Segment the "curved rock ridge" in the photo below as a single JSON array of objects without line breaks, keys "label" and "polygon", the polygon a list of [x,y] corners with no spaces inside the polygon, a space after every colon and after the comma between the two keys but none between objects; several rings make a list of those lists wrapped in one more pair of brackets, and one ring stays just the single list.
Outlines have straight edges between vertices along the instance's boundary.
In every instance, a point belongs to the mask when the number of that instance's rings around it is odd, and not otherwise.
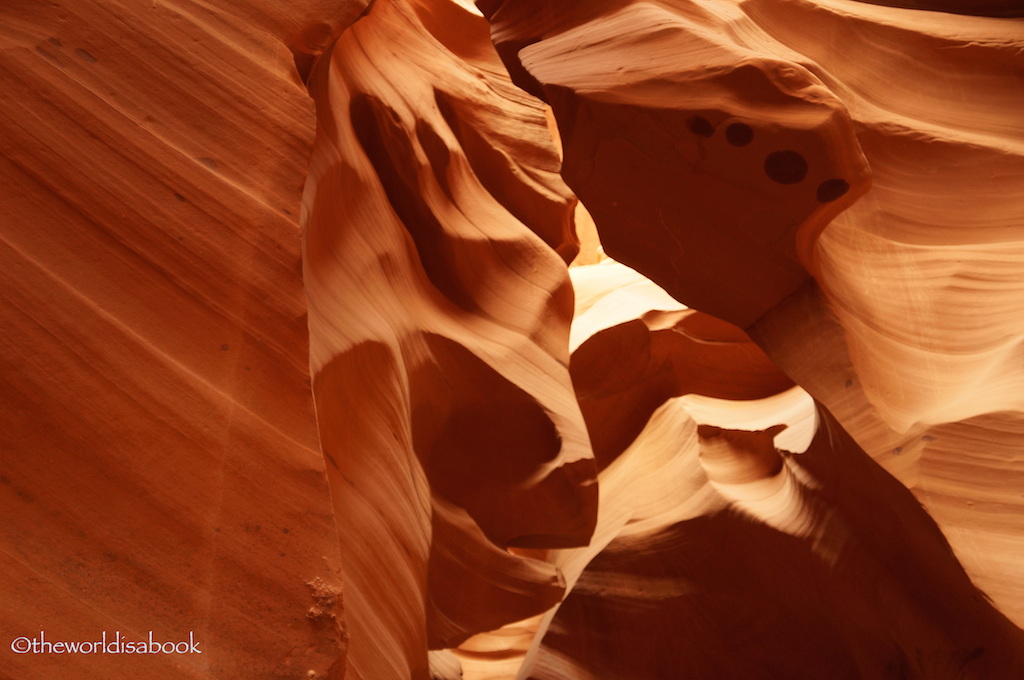
[{"label": "curved rock ridge", "polygon": [[[779,454],[770,444],[776,428],[760,433],[726,431],[701,425],[689,440],[698,440],[706,487],[720,499],[685,518],[618,535],[590,560],[526,659],[519,678],[660,678],[669,673],[696,678],[741,677],[945,677],[1012,678],[1024,669],[1024,636],[975,589],[937,527],[909,492],[869,459],[826,411],[821,410],[819,432],[804,454]],[[872,488],[872,503],[863,503],[863,489]]]},{"label": "curved rock ridge", "polygon": [[1024,17],[1024,10],[1019,3],[1012,0],[857,0],[866,3],[899,8],[936,11],[978,16],[1015,18]]},{"label": "curved rock ridge", "polygon": [[[846,333],[857,374],[873,404],[894,429],[905,432],[914,425],[957,421],[986,413],[1024,408],[1018,359],[1024,328],[1007,310],[1024,303],[1024,289],[1017,275],[1024,257],[1024,208],[1016,197],[1024,190],[1024,124],[1014,112],[1024,105],[1022,38],[1019,22],[902,12],[862,5],[749,2],[746,10],[775,37],[814,60],[831,89],[839,93],[856,121],[858,137],[876,179],[872,192],[839,217],[822,237],[820,280]],[[828,33],[865,57],[854,67],[817,36]],[[791,30],[794,23],[812,19],[823,29],[812,36]],[[877,82],[905,82],[900,88],[879,88]]]},{"label": "curved rock ridge", "polygon": [[[640,535],[724,509],[730,501],[711,486],[701,464],[695,423],[687,411],[692,407],[702,421],[728,425],[738,421],[760,427],[785,421],[796,432],[806,432],[814,422],[810,399],[777,371],[739,330],[684,308],[646,278],[618,263],[607,263],[569,269],[578,295],[572,344],[578,344],[570,365],[599,468],[599,513],[593,538],[587,547],[546,551],[528,551],[529,556],[555,564],[572,592],[588,564],[618,537]],[[555,607],[541,617],[510,624],[497,631],[472,638],[455,650],[466,678],[532,677],[538,656],[546,656],[545,633],[559,614]],[[675,398],[676,394],[715,384],[713,377],[729,371],[736,378],[733,390],[745,391],[742,402],[708,398],[696,403],[693,396]],[[618,339],[619,330],[639,324],[648,338],[625,345]],[[681,342],[658,345],[657,334],[677,334]],[[602,427],[602,419],[614,420],[618,427]],[[639,431],[623,436],[637,422]],[[704,363],[693,362],[693,355],[703,356]],[[654,323],[669,315],[669,324]],[[564,677],[591,677],[574,672]],[[788,440],[797,450],[801,442]]]},{"label": "curved rock ridge", "polygon": [[[1024,664],[1024,637],[972,584],[939,529],[908,490],[872,461],[826,410],[815,406],[798,387],[765,398],[741,402],[692,396],[665,399],[656,408],[637,437],[611,462],[599,462],[600,511],[593,541],[587,547],[530,554],[558,565],[571,590],[565,601],[541,618],[527,620],[469,640],[456,651],[466,678],[535,678],[660,678],[669,673],[698,677],[841,677],[945,677],[1012,678]],[[607,263],[571,270],[578,293],[577,322],[587,329],[572,360],[600,373],[637,355],[601,338],[602,334],[656,308],[674,306],[657,287],[619,264]],[[633,370],[606,388],[624,395],[652,391],[661,378],[656,372]],[[728,354],[708,357],[701,366],[706,372],[734,362]],[[587,342],[599,342],[605,364],[582,352]],[[591,430],[595,451],[602,451],[601,429]],[[693,351],[685,347],[671,356],[682,361]],[[872,502],[862,502],[868,488]]]},{"label": "curved rock ridge", "polygon": [[[882,678],[1012,680],[1024,677],[1024,387],[1020,362],[1024,328],[1024,31],[1017,4],[996,0],[478,0],[369,0],[10,3],[0,9],[0,320],[1,677],[304,678],[311,680],[559,680],[643,678]],[[18,654],[12,640],[147,639],[196,640],[202,655]]]},{"label": "curved rock ridge", "polygon": [[[1024,252],[1024,209],[1017,198],[1024,189],[1024,126],[1014,112],[1024,104],[1021,22],[900,11],[841,3],[751,2],[744,5],[761,26],[817,64],[824,81],[846,102],[874,176],[873,190],[835,220],[819,240],[822,267],[817,277],[842,328],[846,349],[835,343],[830,356],[849,355],[848,365],[823,381],[821,350],[797,348],[776,353],[781,335],[762,346],[801,384],[824,401],[876,459],[914,489],[940,523],[977,583],[1019,624],[1023,623],[1024,591],[1016,574],[1024,557],[1024,500],[1012,482],[1024,471],[1020,459],[1007,453],[1022,412],[1019,358],[1024,329],[1015,310],[1024,302],[1019,272]],[[819,37],[827,34],[861,56],[855,67]],[[796,330],[810,312],[780,313],[790,337],[808,334]],[[949,437],[946,423],[968,423],[969,438]],[[822,29],[811,34],[794,31],[792,26],[814,20]],[[958,477],[956,501],[948,492],[950,476]],[[865,427],[870,412],[886,426]],[[901,88],[882,88],[879,83],[899,81]],[[992,502],[1000,509],[1000,520],[993,520]],[[996,487],[990,481],[997,476],[1007,483]]]},{"label": "curved rock ridge", "polygon": [[571,269],[578,297],[570,343],[573,352],[570,368],[576,394],[585,419],[599,470],[607,466],[636,438],[656,409],[670,398],[690,394],[729,400],[751,400],[769,397],[792,387],[792,383],[741,330],[695,310],[686,309],[647,279],[618,263],[609,263]]},{"label": "curved rock ridge", "polygon": [[[316,25],[338,32],[352,2],[143,3],[114,1],[99,3],[5,3],[0,10],[0,203],[0,480],[1,630],[0,675],[26,679],[326,677],[345,651],[338,543],[310,393],[298,215],[315,123],[313,105],[294,68],[290,37]],[[150,630],[157,641],[193,640],[202,654],[15,654],[9,646],[20,636],[57,641],[147,641]]]},{"label": "curved rock ridge", "polygon": [[564,147],[563,175],[597,222],[605,251],[612,257],[645,273],[682,302],[745,328],[807,282],[807,267],[814,268],[816,238],[826,224],[867,190],[871,178],[843,103],[792,52],[752,24],[734,3],[567,3],[543,25],[531,20],[541,2],[508,2],[489,10],[498,47],[517,51],[519,84],[551,103]]},{"label": "curved rock ridge", "polygon": [[[993,451],[999,451],[1022,412],[1020,358],[1020,276],[1022,160],[1022,35],[1019,21],[915,11],[836,0],[778,0],[567,3],[556,13],[531,0],[479,2],[492,24],[492,35],[516,83],[551,103],[565,150],[565,177],[593,214],[605,248],[687,304],[739,324],[786,374],[831,410],[871,456],[926,500],[946,504],[941,516],[958,552],[971,553],[970,531],[977,530],[999,554],[971,562],[972,574],[998,587],[1002,609],[1019,613],[1024,590],[1008,586],[1024,551],[1024,506],[1008,485],[996,494],[1003,515],[996,530],[990,516],[976,510],[992,474],[1015,480],[1022,463],[1003,454],[965,451],[963,473],[986,471],[957,485],[973,505],[954,508],[945,492],[929,495],[926,488],[948,488],[950,453],[938,454],[932,428],[969,419],[990,426]],[[788,231],[757,232],[754,208],[771,204],[770,216],[787,215]],[[768,138],[773,148],[759,150],[758,164],[744,163],[741,156]]]},{"label": "curved rock ridge", "polygon": [[564,596],[564,581],[555,566],[506,552],[509,546],[536,548],[587,544],[593,531],[597,498],[593,455],[569,374],[567,344],[573,297],[565,266],[577,252],[571,224],[576,199],[562,182],[542,105],[512,85],[491,45],[484,19],[450,3],[377,0],[370,13],[345,32],[313,70],[309,83],[318,111],[318,130],[304,202],[304,272],[310,311],[310,359],[319,424],[341,542],[349,638],[346,678],[425,678],[431,663],[440,674],[450,659],[426,651],[454,646],[471,635],[548,609]]}]

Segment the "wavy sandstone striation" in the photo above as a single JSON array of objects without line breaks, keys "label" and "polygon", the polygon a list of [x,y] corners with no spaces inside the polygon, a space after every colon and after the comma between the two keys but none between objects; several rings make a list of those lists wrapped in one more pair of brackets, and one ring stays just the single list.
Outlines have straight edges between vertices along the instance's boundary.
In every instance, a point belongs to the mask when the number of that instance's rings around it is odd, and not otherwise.
[{"label": "wavy sandstone striation", "polygon": [[[467,678],[507,678],[509,663],[486,655],[513,656],[518,678],[661,678],[676,673],[690,677],[900,677],[1013,677],[1024,665],[1023,636],[974,588],[937,527],[909,491],[876,464],[830,415],[796,388],[746,402],[690,396],[666,399],[652,414],[640,435],[599,473],[600,511],[593,542],[585,548],[549,552],[542,556],[560,567],[572,589],[563,604],[542,618],[471,640],[457,651]],[[595,311],[621,328],[625,317],[650,318],[651,311],[678,308],[663,292],[610,264],[573,270],[580,297],[576,323],[591,327],[592,352],[573,356],[573,373],[594,370],[605,376],[607,365],[623,363],[622,345],[592,318]],[[661,375],[636,369],[608,386],[621,395],[658,392]],[[701,364],[705,373],[736,368],[732,356],[719,354]],[[507,644],[524,624],[528,631],[511,650]],[[591,432],[596,452],[606,446],[598,429]]]},{"label": "wavy sandstone striation", "polygon": [[[292,39],[306,29],[336,34],[363,8],[349,2],[250,3],[84,3],[6,3],[0,11],[0,190],[3,206],[0,263],[3,332],[0,336],[0,546],[2,581],[0,676],[26,679],[139,677],[148,678],[324,677],[345,653],[338,544],[310,393],[298,216],[315,123],[313,105],[295,71]],[[42,630],[50,641],[109,638],[181,640],[192,631],[202,655],[14,654],[8,647],[16,636],[37,637]]]},{"label": "wavy sandstone striation", "polygon": [[340,534],[350,640],[348,678],[427,677],[427,649],[451,647],[473,634],[546,610],[564,597],[564,583],[553,565],[508,554],[506,546],[533,548],[586,544],[592,532],[597,502],[592,454],[568,370],[567,344],[573,297],[565,266],[576,252],[571,227],[575,199],[557,175],[558,161],[541,105],[512,86],[490,44],[486,22],[454,4],[379,0],[370,13],[341,37],[314,70],[309,84],[318,107],[318,136],[306,189],[305,278],[310,307],[311,360],[320,429]]},{"label": "wavy sandstone striation", "polygon": [[[983,492],[990,474],[1016,479],[1022,462],[998,450],[1020,418],[1019,320],[1009,312],[1024,291],[1016,274],[1022,169],[1020,162],[1021,35],[1019,22],[908,12],[848,2],[627,2],[565,3],[559,12],[542,12],[538,1],[481,2],[498,48],[517,83],[551,103],[565,152],[563,174],[594,216],[606,252],[647,274],[683,302],[741,325],[786,373],[832,409],[877,460],[930,501],[962,552],[970,552],[972,531],[993,553],[970,564],[1004,609],[1018,617],[1023,593],[1010,584],[1022,557],[1020,496],[1011,485]],[[1017,673],[1019,635],[997,616],[984,625],[1003,636],[1002,658],[995,661],[953,642],[966,673]],[[948,445],[928,427],[974,417],[972,431],[991,426],[992,454],[964,450],[956,462]],[[959,570],[924,517],[916,530],[933,537],[950,575]],[[970,598],[972,588],[961,577],[958,596],[939,587],[945,577],[932,583],[934,598]],[[950,671],[918,659],[906,671],[934,678]],[[956,467],[975,481],[958,482],[959,501],[951,483]],[[603,664],[584,654],[586,670],[600,677]],[[575,626],[568,647],[584,645]],[[559,677],[555,661],[544,677]],[[607,638],[589,649],[609,649]]]},{"label": "wavy sandstone striation", "polygon": [[[367,0],[114,2],[0,9],[0,175],[5,208],[0,240],[4,332],[0,338],[0,540],[4,601],[0,677],[321,678],[360,680],[567,680],[621,678],[883,678],[1011,680],[1024,676],[1024,387],[1021,370],[1024,230],[1024,29],[1017,4],[1002,0],[476,0]],[[100,633],[198,639],[201,656],[14,655],[6,645],[44,630],[48,639],[90,640]]]}]

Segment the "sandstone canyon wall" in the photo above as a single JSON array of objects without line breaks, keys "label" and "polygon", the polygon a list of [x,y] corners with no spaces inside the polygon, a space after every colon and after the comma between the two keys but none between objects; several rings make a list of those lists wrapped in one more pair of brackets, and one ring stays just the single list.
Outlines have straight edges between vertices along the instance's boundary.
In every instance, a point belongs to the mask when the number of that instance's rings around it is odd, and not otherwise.
[{"label": "sandstone canyon wall", "polygon": [[[310,52],[305,27],[315,27],[325,42],[363,10],[344,0],[274,6],[269,3],[5,3],[0,10],[2,205],[2,462],[0,466],[3,563],[3,653],[0,674],[8,678],[253,677],[327,672],[345,652],[345,634],[340,615],[339,549],[309,388],[307,328],[298,236],[301,193],[314,134],[314,107],[296,71],[296,57]],[[104,632],[132,639],[182,640],[192,631],[201,655],[16,654],[11,640],[45,634],[51,640],[92,641]]]},{"label": "sandstone canyon wall", "polygon": [[[1024,321],[1024,13],[1011,2],[800,0],[354,0],[138,3],[111,1],[0,7],[0,146],[3,165],[0,510],[3,552],[0,677],[441,679],[822,678],[1024,678]],[[104,632],[143,641],[151,630],[157,639],[195,638],[202,654],[19,653],[17,639],[92,640]]]}]

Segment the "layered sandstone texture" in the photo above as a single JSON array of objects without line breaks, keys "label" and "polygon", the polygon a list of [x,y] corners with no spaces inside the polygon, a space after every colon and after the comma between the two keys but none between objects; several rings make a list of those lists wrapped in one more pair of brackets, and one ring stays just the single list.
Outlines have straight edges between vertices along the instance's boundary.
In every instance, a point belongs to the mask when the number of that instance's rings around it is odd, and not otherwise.
[{"label": "layered sandstone texture", "polygon": [[[110,1],[0,7],[0,166],[3,333],[0,337],[0,530],[3,565],[0,677],[432,679],[882,678],[1011,680],[1024,676],[1024,321],[1024,12],[1004,0],[477,0],[344,0],[134,3]],[[94,640],[104,631],[134,639],[197,639],[202,655],[14,654],[11,640],[44,632],[48,640]]]},{"label": "layered sandstone texture", "polygon": [[586,545],[593,531],[597,499],[596,468],[569,371],[568,335],[574,300],[566,265],[576,252],[571,220],[576,200],[558,174],[559,163],[541,103],[512,85],[489,41],[485,20],[452,3],[377,1],[369,14],[344,33],[312,71],[309,87],[318,107],[317,137],[305,193],[304,267],[310,317],[310,363],[321,438],[339,531],[350,643],[346,678],[428,677],[428,650],[454,647],[470,636],[547,610],[564,597],[564,577],[550,562],[512,555],[506,549]]},{"label": "layered sandstone texture", "polygon": [[[25,679],[325,677],[346,650],[338,574],[340,553],[309,386],[307,325],[299,236],[301,194],[314,137],[314,106],[296,70],[296,61],[310,57],[364,9],[346,0],[279,4],[256,2],[114,2],[4,3],[0,10],[0,193],[3,207],[0,264],[3,332],[0,336],[0,543],[2,554],[0,677]],[[22,636],[71,641],[97,641],[106,630],[109,640],[187,639],[191,631],[201,653],[184,655],[14,654],[10,641]]]},{"label": "layered sandstone texture", "polygon": [[[526,654],[526,677],[665,677],[670,669],[686,677],[1013,677],[1021,671],[1020,631],[981,601],[924,513],[904,489],[881,481],[892,473],[927,504],[977,581],[1014,620],[1021,622],[1022,459],[1010,443],[1021,422],[1020,345],[1021,259],[1024,175],[1021,140],[1021,21],[904,11],[849,2],[570,2],[545,13],[540,2],[480,2],[491,22],[495,43],[516,82],[551,105],[564,149],[563,176],[594,217],[605,252],[648,276],[680,302],[743,327],[774,363],[819,403],[817,432],[804,452],[781,460],[721,426],[754,431],[786,422],[781,414],[760,423],[751,404],[747,422],[732,420],[739,406],[698,400],[687,407],[705,480],[730,507],[642,534],[616,537],[581,570],[561,551],[568,579],[580,578],[557,614],[541,621]],[[639,310],[650,335],[628,388],[648,399],[664,385],[647,368],[656,355],[652,312]],[[768,528],[802,540],[801,557],[748,534]],[[608,362],[622,368],[623,341],[604,330],[589,342],[606,337]],[[574,375],[596,354],[583,343],[573,356]],[[596,453],[605,447],[604,418],[590,430]],[[725,632],[743,630],[742,654]],[[733,512],[761,520],[731,526]],[[674,403],[669,400],[647,423],[651,428]],[[630,456],[643,448],[643,433],[626,450]],[[585,414],[594,398],[580,391]],[[911,641],[928,628],[930,642]],[[603,509],[608,485],[600,478]]]}]

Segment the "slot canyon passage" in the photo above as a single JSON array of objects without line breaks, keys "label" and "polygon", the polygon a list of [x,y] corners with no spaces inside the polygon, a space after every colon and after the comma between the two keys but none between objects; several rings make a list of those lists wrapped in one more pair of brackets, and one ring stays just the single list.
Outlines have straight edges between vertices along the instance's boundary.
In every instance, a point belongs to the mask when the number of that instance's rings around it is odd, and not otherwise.
[{"label": "slot canyon passage", "polygon": [[[1015,0],[430,0],[92,0],[0,5],[0,266],[3,332],[0,336],[0,679],[647,680],[1018,680],[1024,675],[1024,8]],[[107,641],[193,641],[187,653],[110,647]]]}]

